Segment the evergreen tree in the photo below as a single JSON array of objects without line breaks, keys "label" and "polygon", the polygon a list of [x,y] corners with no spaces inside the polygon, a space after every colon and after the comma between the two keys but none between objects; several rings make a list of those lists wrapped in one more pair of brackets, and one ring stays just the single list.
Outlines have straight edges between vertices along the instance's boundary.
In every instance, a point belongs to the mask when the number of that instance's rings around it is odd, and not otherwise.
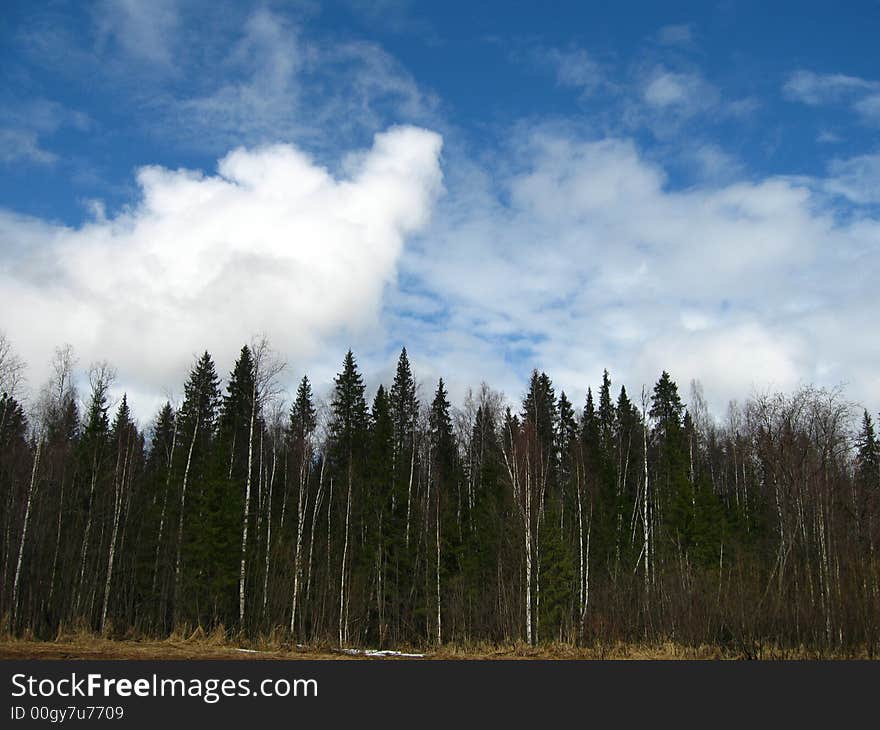
[{"label": "evergreen tree", "polygon": [[608,371],[606,368],[603,372],[602,384],[600,388],[599,404],[597,416],[602,449],[605,454],[610,454],[612,450],[613,438],[615,427],[615,409],[611,399],[610,388],[611,390],[611,383]]},{"label": "evergreen tree", "polygon": [[341,645],[349,640],[349,620],[353,578],[351,552],[353,548],[351,534],[359,534],[359,511],[362,507],[359,493],[362,488],[364,451],[368,422],[367,405],[364,397],[365,387],[352,352],[348,350],[344,359],[342,372],[337,375],[331,406],[330,437],[330,456],[338,484],[344,485],[344,489],[338,490],[343,532],[338,601],[338,640]]},{"label": "evergreen tree", "polygon": [[662,514],[666,514],[665,527],[670,542],[668,546],[675,549],[687,549],[692,539],[694,495],[688,472],[688,460],[683,420],[684,407],[679,396],[677,386],[665,370],[654,387],[649,414],[654,420],[652,435],[653,444],[657,454],[656,465],[656,482],[660,487],[660,509]]},{"label": "evergreen tree", "polygon": [[857,438],[856,471],[858,480],[867,487],[877,489],[880,485],[880,447],[876,436],[872,419],[868,411],[864,410],[861,429]]},{"label": "evergreen tree", "polygon": [[365,387],[352,352],[350,349],[344,359],[342,372],[337,375],[334,381],[335,387],[331,407],[332,415],[330,425],[331,448],[337,464],[346,467],[352,465],[355,458],[362,456],[363,438],[367,428],[367,405],[364,397]]},{"label": "evergreen tree", "polygon": [[[522,418],[524,422],[528,421],[533,425],[542,448],[549,454],[555,454],[556,438],[557,407],[555,394],[550,380],[546,373],[533,370],[528,391],[523,403]],[[551,469],[555,464],[555,459]]]},{"label": "evergreen tree", "polygon": [[582,417],[582,424],[581,437],[587,451],[588,457],[595,460],[599,450],[600,429],[591,390],[588,386],[585,405]]},{"label": "evergreen tree", "polygon": [[395,377],[390,392],[389,402],[394,431],[394,448],[396,460],[400,462],[399,471],[406,471],[409,466],[405,458],[411,447],[415,420],[418,410],[418,403],[415,390],[415,383],[405,346],[401,351],[398,361]]},{"label": "evergreen tree", "polygon": [[374,398],[371,410],[367,462],[367,483],[363,513],[368,526],[367,539],[361,562],[362,569],[366,572],[374,572],[376,576],[376,598],[369,608],[371,617],[368,623],[373,640],[383,645],[388,639],[390,608],[394,600],[393,592],[396,576],[395,567],[388,557],[394,553],[394,539],[393,522],[390,518],[392,506],[393,478],[394,429],[388,394],[384,386],[380,385]]},{"label": "evergreen tree", "polygon": [[307,376],[303,376],[297,389],[296,397],[290,411],[290,434],[295,443],[301,443],[313,433],[317,425],[316,410],[313,403],[312,388]]},{"label": "evergreen tree", "polygon": [[184,386],[184,400],[179,413],[178,434],[180,445],[175,472],[176,492],[174,503],[176,521],[173,606],[174,624],[186,620],[210,624],[213,618],[229,621],[228,595],[219,595],[227,586],[230,564],[233,559],[236,529],[220,534],[214,510],[223,509],[219,503],[225,491],[217,485],[225,476],[223,465],[216,455],[215,444],[221,398],[219,381],[213,360],[207,351],[197,361]]}]

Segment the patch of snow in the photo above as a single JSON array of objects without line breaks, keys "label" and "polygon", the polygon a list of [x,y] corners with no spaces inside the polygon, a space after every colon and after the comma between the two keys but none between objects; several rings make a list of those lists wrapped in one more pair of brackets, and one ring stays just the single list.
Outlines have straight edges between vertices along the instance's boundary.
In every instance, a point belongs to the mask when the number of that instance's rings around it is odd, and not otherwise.
[{"label": "patch of snow", "polygon": [[418,653],[408,653],[391,650],[359,649],[351,649],[341,649],[340,652],[350,655],[358,655],[382,657],[424,658],[427,655]]}]

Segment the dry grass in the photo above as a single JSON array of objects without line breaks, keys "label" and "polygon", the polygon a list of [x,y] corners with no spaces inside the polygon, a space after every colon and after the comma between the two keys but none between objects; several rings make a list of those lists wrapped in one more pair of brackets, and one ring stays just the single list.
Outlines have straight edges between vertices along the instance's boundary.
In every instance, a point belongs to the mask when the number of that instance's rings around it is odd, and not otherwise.
[{"label": "dry grass", "polygon": [[[339,660],[378,659],[374,657],[346,654],[326,645],[307,646],[291,645],[276,633],[256,639],[245,640],[242,636],[231,636],[221,627],[207,634],[201,628],[191,629],[184,627],[165,640],[133,637],[122,640],[102,638],[82,629],[60,633],[54,641],[38,641],[29,637],[17,638],[6,636],[0,638],[0,659],[159,659],[163,660],[220,659],[252,660],[257,659],[291,660],[330,659]],[[743,653],[712,646],[686,646],[672,642],[653,644],[615,644],[578,647],[562,644],[551,644],[534,648],[522,643],[503,645],[479,644],[464,646],[448,645],[425,653],[424,659],[444,660],[732,660],[749,658]],[[867,654],[850,652],[845,654],[822,653],[805,649],[764,649],[757,656],[762,659],[816,659],[867,658]],[[424,650],[404,646],[400,651],[418,653]],[[402,657],[377,657],[401,661]]]}]

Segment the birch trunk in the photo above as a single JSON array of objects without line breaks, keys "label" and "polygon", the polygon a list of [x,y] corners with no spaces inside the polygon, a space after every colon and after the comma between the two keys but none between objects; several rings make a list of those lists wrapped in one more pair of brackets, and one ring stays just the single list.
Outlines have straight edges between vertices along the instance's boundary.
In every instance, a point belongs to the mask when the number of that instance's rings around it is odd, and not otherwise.
[{"label": "birch trunk", "polygon": [[239,581],[239,611],[240,627],[244,628],[245,613],[246,552],[248,533],[248,517],[250,505],[251,486],[253,459],[253,438],[257,405],[256,392],[257,373],[254,372],[254,384],[252,390],[252,409],[249,427],[248,448],[248,461],[245,490],[245,497],[242,522],[242,536]]},{"label": "birch trunk", "polygon": [[321,468],[319,474],[319,478],[318,491],[313,505],[310,536],[309,543],[309,551],[307,573],[305,603],[309,605],[313,558],[313,553],[317,513],[318,513],[323,497],[323,480],[325,460],[322,455],[321,462]]},{"label": "birch trunk", "polygon": [[194,428],[193,434],[188,452],[182,485],[176,549],[175,566],[174,599],[174,615],[176,620],[179,609],[181,555],[185,509],[185,505],[187,486],[191,463],[192,455],[199,428],[199,418],[197,417]]},{"label": "birch trunk", "polygon": [[171,449],[166,465],[166,477],[162,509],[160,515],[160,523],[157,537],[152,584],[152,594],[155,596],[158,579],[158,573],[162,541],[163,537],[172,470],[174,453],[176,446],[178,427],[178,415],[175,411],[174,424]]},{"label": "birch trunk", "polygon": [[348,486],[346,504],[346,514],[344,536],[344,545],[342,559],[342,567],[340,581],[339,608],[339,644],[341,648],[348,640],[348,629],[346,605],[345,601],[347,556],[349,541],[350,519],[352,488],[352,457],[349,453],[348,478]]},{"label": "birch trunk", "polygon": [[439,485],[435,485],[435,499],[436,555],[436,643],[438,647],[442,644],[441,622],[441,592],[440,569],[441,556],[440,533],[440,504]]},{"label": "birch trunk", "polygon": [[[291,635],[295,635],[295,628],[301,568],[302,534],[304,528],[307,504],[306,503],[307,495],[305,487],[307,479],[308,467],[310,460],[310,449],[304,449],[300,467],[297,509],[297,531],[294,558],[294,572],[290,629]],[[311,560],[311,549],[310,551],[310,562]]]},{"label": "birch trunk", "polygon": [[643,521],[644,539],[643,548],[646,596],[650,585],[650,542],[649,503],[650,498],[648,464],[648,430],[646,408],[647,397],[643,388],[642,400],[643,432],[644,490],[643,491]]},{"label": "birch trunk", "polygon": [[409,548],[410,536],[411,504],[414,467],[415,445],[414,425],[413,428],[413,435],[411,439],[411,459],[407,498],[406,526],[405,535],[405,542],[407,549]]},{"label": "birch trunk", "polygon": [[263,611],[265,616],[267,606],[268,584],[270,561],[270,553],[272,529],[272,500],[277,457],[275,440],[273,437],[272,448],[272,462],[269,480],[267,499],[267,522],[266,535],[265,558],[265,565],[263,589]]},{"label": "birch trunk", "polygon": [[92,510],[98,470],[97,459],[97,448],[93,454],[87,517],[81,552],[79,579],[75,603],[74,612],[78,611],[81,599],[84,577],[92,523]]},{"label": "birch trunk", "polygon": [[125,483],[130,449],[130,441],[131,435],[129,432],[122,459],[122,469],[120,475],[120,452],[117,453],[117,466],[115,471],[113,525],[109,549],[101,616],[100,633],[105,634],[106,622],[115,557],[116,544],[118,535],[122,504],[122,491]]},{"label": "birch trunk", "polygon": [[27,494],[26,505],[23,523],[22,535],[17,559],[13,585],[12,606],[12,622],[14,627],[17,621],[18,607],[18,596],[23,558],[27,536],[36,481],[36,474],[38,469],[42,446],[42,436],[38,441],[34,457],[31,478]]}]

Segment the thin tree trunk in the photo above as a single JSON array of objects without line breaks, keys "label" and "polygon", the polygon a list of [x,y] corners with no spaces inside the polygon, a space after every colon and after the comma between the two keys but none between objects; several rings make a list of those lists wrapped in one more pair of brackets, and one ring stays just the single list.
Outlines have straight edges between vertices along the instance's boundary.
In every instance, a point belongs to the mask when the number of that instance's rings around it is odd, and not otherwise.
[{"label": "thin tree trunk", "polygon": [[339,644],[341,648],[348,640],[348,631],[347,616],[345,608],[346,572],[348,547],[349,543],[350,517],[352,489],[352,457],[350,452],[349,456],[348,475],[348,485],[346,505],[346,515],[344,537],[344,543],[342,559],[342,567],[340,581],[339,606]]},{"label": "thin tree trunk", "polygon": [[435,501],[436,553],[436,643],[438,647],[442,644],[441,622],[441,591],[440,568],[441,556],[440,533],[440,496],[439,483],[435,487]]},{"label": "thin tree trunk", "polygon": [[18,596],[22,565],[29,524],[33,498],[36,482],[36,474],[38,469],[42,446],[42,436],[37,440],[37,446],[34,457],[31,478],[27,494],[26,504],[22,532],[13,584],[12,607],[12,622],[14,628],[16,626],[18,611]]},{"label": "thin tree trunk", "polygon": [[267,499],[267,522],[266,535],[265,558],[265,566],[263,590],[263,611],[265,615],[267,606],[268,584],[270,561],[270,553],[272,529],[272,500],[277,457],[275,440],[273,437],[272,448],[272,463],[269,481]]},{"label": "thin tree trunk", "polygon": [[122,471],[120,476],[119,469],[120,454],[117,452],[117,465],[115,477],[114,494],[113,526],[108,556],[108,561],[105,581],[100,628],[100,634],[105,634],[106,622],[115,557],[116,545],[122,507],[122,491],[125,483],[128,464],[131,437],[129,432],[122,460]]},{"label": "thin tree trunk", "polygon": [[186,495],[188,479],[194,447],[199,429],[200,420],[197,416],[187,458],[182,485],[180,505],[180,513],[178,521],[178,529],[176,549],[175,568],[174,597],[174,612],[175,624],[179,614],[180,582],[181,551],[182,545]]},{"label": "thin tree trunk", "polygon": [[301,570],[301,559],[302,537],[305,521],[307,492],[305,487],[307,479],[310,457],[310,449],[304,448],[300,466],[298,499],[297,504],[297,531],[294,558],[294,576],[293,585],[290,630],[291,636],[295,635],[295,628],[299,587],[299,581]]},{"label": "thin tree trunk", "polygon": [[256,385],[257,375],[255,371],[254,376],[254,384],[252,390],[252,409],[249,428],[248,449],[248,460],[245,495],[242,523],[242,536],[239,581],[239,620],[240,628],[244,629],[245,615],[246,555],[248,532],[248,517],[250,505],[253,453],[253,436],[255,424],[257,402],[256,401]]}]

